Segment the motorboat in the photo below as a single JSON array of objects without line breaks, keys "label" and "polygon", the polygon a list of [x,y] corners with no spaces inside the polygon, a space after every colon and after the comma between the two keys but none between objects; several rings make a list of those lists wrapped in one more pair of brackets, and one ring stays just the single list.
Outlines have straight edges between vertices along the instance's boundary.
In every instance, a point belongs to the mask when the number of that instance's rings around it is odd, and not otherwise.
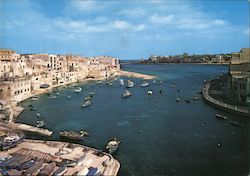
[{"label": "motorboat", "polygon": [[141,87],[145,87],[149,86],[149,83],[145,81],[143,81],[143,84],[142,82]]},{"label": "motorboat", "polygon": [[92,98],[92,96],[86,96],[88,97],[84,97],[84,101],[87,102],[85,101],[90,101]]},{"label": "motorboat", "polygon": [[91,96],[95,95],[95,92],[90,92],[89,95]]},{"label": "motorboat", "polygon": [[124,80],[123,79],[119,79],[120,85],[123,86],[124,86]]},{"label": "motorboat", "polygon": [[164,90],[163,89],[159,89],[159,93],[162,93],[160,94],[164,93]]},{"label": "motorboat", "polygon": [[58,97],[56,96],[53,96],[49,97],[49,99],[56,99]]},{"label": "motorboat", "polygon": [[180,102],[180,98],[176,98],[176,102]]},{"label": "motorboat", "polygon": [[152,95],[153,93],[153,91],[152,90],[148,90],[147,93],[148,95]]},{"label": "motorboat", "polygon": [[199,100],[199,98],[197,97],[193,97],[193,100]]},{"label": "motorboat", "polygon": [[37,111],[39,109],[36,107],[30,107],[30,111]]},{"label": "motorboat", "polygon": [[44,127],[46,123],[44,122],[46,121],[37,121],[37,125],[35,125],[39,128],[40,128]]},{"label": "motorboat", "polygon": [[40,117],[42,115],[39,113],[40,112],[36,113],[36,117]]},{"label": "motorboat", "polygon": [[218,119],[225,120],[227,119],[227,117],[221,114],[216,114],[216,118]]},{"label": "motorboat", "polygon": [[171,84],[172,89],[173,88],[176,88],[176,85],[175,84]]},{"label": "motorboat", "polygon": [[37,96],[35,96],[31,98],[32,101],[36,101],[40,98]]},{"label": "motorboat", "polygon": [[122,98],[126,98],[132,95],[132,94],[129,90],[125,90],[122,95]]},{"label": "motorboat", "polygon": [[81,107],[84,107],[82,108],[87,107],[91,105],[91,100],[88,100],[84,101],[81,105]]},{"label": "motorboat", "polygon": [[110,155],[111,154],[114,153],[118,148],[120,143],[122,142],[120,141],[115,138],[115,139],[111,141],[107,144],[106,149]]},{"label": "motorboat", "polygon": [[82,88],[80,87],[75,87],[77,88],[73,91],[76,93],[80,93],[82,90]]},{"label": "motorboat", "polygon": [[84,137],[89,135],[90,134],[84,131],[80,131],[79,133],[72,131],[63,131],[61,132],[60,133],[60,137],[62,138],[74,140],[82,140]]},{"label": "motorboat", "polygon": [[131,88],[135,86],[135,83],[131,80],[127,80],[127,85],[126,86],[127,88]]}]

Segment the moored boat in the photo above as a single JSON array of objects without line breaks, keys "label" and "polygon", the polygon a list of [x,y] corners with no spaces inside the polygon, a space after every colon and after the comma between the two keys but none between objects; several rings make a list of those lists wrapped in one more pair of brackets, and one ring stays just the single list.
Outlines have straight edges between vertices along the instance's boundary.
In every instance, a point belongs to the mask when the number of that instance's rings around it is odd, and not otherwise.
[{"label": "moored boat", "polygon": [[91,105],[91,100],[88,100],[84,101],[81,105],[81,107],[84,107],[82,108],[87,107]]},{"label": "moored boat", "polygon": [[36,101],[40,98],[37,96],[35,96],[31,98],[32,101]]},{"label": "moored boat", "polygon": [[127,85],[126,86],[127,88],[131,88],[135,86],[135,83],[131,80],[127,80]]},{"label": "moored boat", "polygon": [[142,82],[141,87],[145,87],[149,86],[149,83],[145,81],[143,81],[143,84]]},{"label": "moored boat", "polygon": [[122,98],[126,98],[132,95],[132,94],[129,90],[125,90],[122,95]]},{"label": "moored boat", "polygon": [[111,141],[107,144],[106,149],[110,155],[111,154],[114,153],[118,148],[121,141],[120,141],[115,138],[115,139]]},{"label": "moored boat", "polygon": [[67,170],[67,167],[65,166],[63,166],[59,168],[51,175],[54,176],[60,176],[64,174]]},{"label": "moored boat", "polygon": [[216,114],[216,118],[218,119],[225,120],[227,119],[227,117],[221,114]]},{"label": "moored boat", "polygon": [[40,128],[44,127],[46,123],[44,122],[46,121],[37,121],[37,125],[35,125],[39,128]]},{"label": "moored boat", "polygon": [[82,88],[80,87],[75,87],[77,88],[73,91],[76,93],[80,93],[82,90]]},{"label": "moored boat", "polygon": [[124,86],[124,80],[123,79],[119,79],[120,85],[123,86]]},{"label": "moored boat", "polygon": [[153,93],[153,91],[152,90],[148,90],[147,93],[148,95],[152,95]]},{"label": "moored boat", "polygon": [[60,137],[62,138],[76,140],[82,140],[86,134],[80,131],[79,133],[72,131],[64,131],[60,132]]},{"label": "moored boat", "polygon": [[176,102],[180,102],[180,98],[176,98]]}]

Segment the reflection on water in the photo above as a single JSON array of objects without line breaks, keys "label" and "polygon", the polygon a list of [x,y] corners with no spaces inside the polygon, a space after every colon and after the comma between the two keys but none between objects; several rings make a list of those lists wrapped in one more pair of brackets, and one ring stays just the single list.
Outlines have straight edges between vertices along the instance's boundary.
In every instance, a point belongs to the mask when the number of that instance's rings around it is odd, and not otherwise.
[{"label": "reflection on water", "polygon": [[[204,79],[211,79],[217,75],[228,70],[228,66],[186,65],[125,65],[124,70],[135,71],[157,75],[164,82],[161,84],[156,84],[149,80],[150,86],[146,88],[142,88],[138,85],[143,81],[139,79],[133,79],[137,84],[135,87],[130,89],[133,95],[123,100],[121,96],[124,89],[119,83],[119,81],[114,82],[113,86],[91,82],[87,84],[78,84],[84,90],[80,93],[74,93],[74,86],[70,86],[66,88],[60,88],[52,94],[60,93],[56,99],[51,99],[46,95],[41,95],[39,101],[32,103],[40,109],[37,111],[29,111],[28,105],[32,102],[28,100],[22,103],[27,108],[21,115],[18,121],[34,125],[37,119],[36,114],[38,112],[42,113],[40,119],[46,121],[48,129],[52,129],[55,133],[50,140],[59,140],[59,132],[62,130],[86,130],[90,132],[91,136],[85,139],[83,144],[97,148],[103,149],[107,142],[112,138],[116,137],[122,140],[119,150],[115,156],[121,163],[120,175],[176,175],[219,176],[223,175],[234,176],[239,176],[248,173],[250,156],[249,151],[250,145],[249,120],[230,114],[222,112],[230,119],[235,119],[245,124],[242,128],[232,126],[226,121],[220,121],[215,118],[215,114],[220,111],[204,103],[200,94]],[[84,97],[89,95],[93,90],[95,93],[91,107],[83,108],[79,107]],[[153,95],[147,96],[147,89],[153,90]],[[196,96],[202,100],[195,101],[191,99]],[[158,89],[164,89],[164,93],[160,94]],[[178,97],[182,100],[177,103],[176,100]],[[177,87],[172,89],[173,82]],[[71,95],[71,100],[66,97]],[[188,99],[190,103],[184,101]],[[216,145],[220,143],[220,148]]]}]

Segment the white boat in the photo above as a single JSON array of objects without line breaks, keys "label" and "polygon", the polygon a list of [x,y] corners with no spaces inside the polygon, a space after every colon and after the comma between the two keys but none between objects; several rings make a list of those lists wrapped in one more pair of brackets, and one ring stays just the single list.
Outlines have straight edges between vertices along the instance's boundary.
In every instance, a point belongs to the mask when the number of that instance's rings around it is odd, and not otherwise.
[{"label": "white boat", "polygon": [[75,87],[77,88],[73,91],[76,93],[80,93],[82,90],[82,88],[80,87]]},{"label": "white boat", "polygon": [[216,118],[218,119],[225,120],[227,119],[227,117],[221,114],[216,114]]},{"label": "white boat", "polygon": [[149,83],[145,81],[143,81],[143,84],[142,82],[141,87],[145,87],[149,86]]},{"label": "white boat", "polygon": [[43,121],[37,121],[37,127],[40,128],[45,126],[45,122]]},{"label": "white boat", "polygon": [[53,96],[49,97],[49,99],[56,99],[58,97],[56,96]]},{"label": "white boat", "polygon": [[129,80],[127,80],[127,85],[126,86],[127,88],[131,88],[135,86],[135,83],[133,81]]},{"label": "white boat", "polygon": [[111,141],[107,144],[106,148],[109,153],[110,154],[114,153],[118,148],[121,141],[120,141],[115,138],[115,139]]},{"label": "white boat", "polygon": [[84,101],[81,105],[81,107],[84,107],[82,108],[87,107],[91,105],[91,100],[88,100]]},{"label": "white boat", "polygon": [[132,94],[129,90],[125,90],[123,94],[122,93],[122,98],[126,98],[132,95]]},{"label": "white boat", "polygon": [[180,98],[176,98],[176,102],[180,102]]},{"label": "white boat", "polygon": [[40,98],[37,96],[35,96],[31,98],[32,101],[36,101]]},{"label": "white boat", "polygon": [[36,113],[36,117],[40,117],[42,115],[40,113]]},{"label": "white boat", "polygon": [[150,95],[154,94],[153,93],[153,91],[152,90],[148,90],[147,94]]},{"label": "white boat", "polygon": [[122,86],[124,86],[124,80],[123,79],[119,79],[121,87]]}]

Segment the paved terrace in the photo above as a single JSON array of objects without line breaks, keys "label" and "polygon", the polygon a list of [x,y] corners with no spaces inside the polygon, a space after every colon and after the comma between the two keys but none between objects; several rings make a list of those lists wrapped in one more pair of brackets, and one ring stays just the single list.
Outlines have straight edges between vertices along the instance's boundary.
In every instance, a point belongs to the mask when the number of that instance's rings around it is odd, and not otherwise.
[{"label": "paved terrace", "polygon": [[249,117],[250,117],[250,109],[248,109],[244,107],[228,104],[224,102],[214,98],[209,95],[210,83],[211,82],[207,82],[203,88],[202,95],[203,93],[203,98],[208,102],[216,106],[217,107],[236,113]]}]

